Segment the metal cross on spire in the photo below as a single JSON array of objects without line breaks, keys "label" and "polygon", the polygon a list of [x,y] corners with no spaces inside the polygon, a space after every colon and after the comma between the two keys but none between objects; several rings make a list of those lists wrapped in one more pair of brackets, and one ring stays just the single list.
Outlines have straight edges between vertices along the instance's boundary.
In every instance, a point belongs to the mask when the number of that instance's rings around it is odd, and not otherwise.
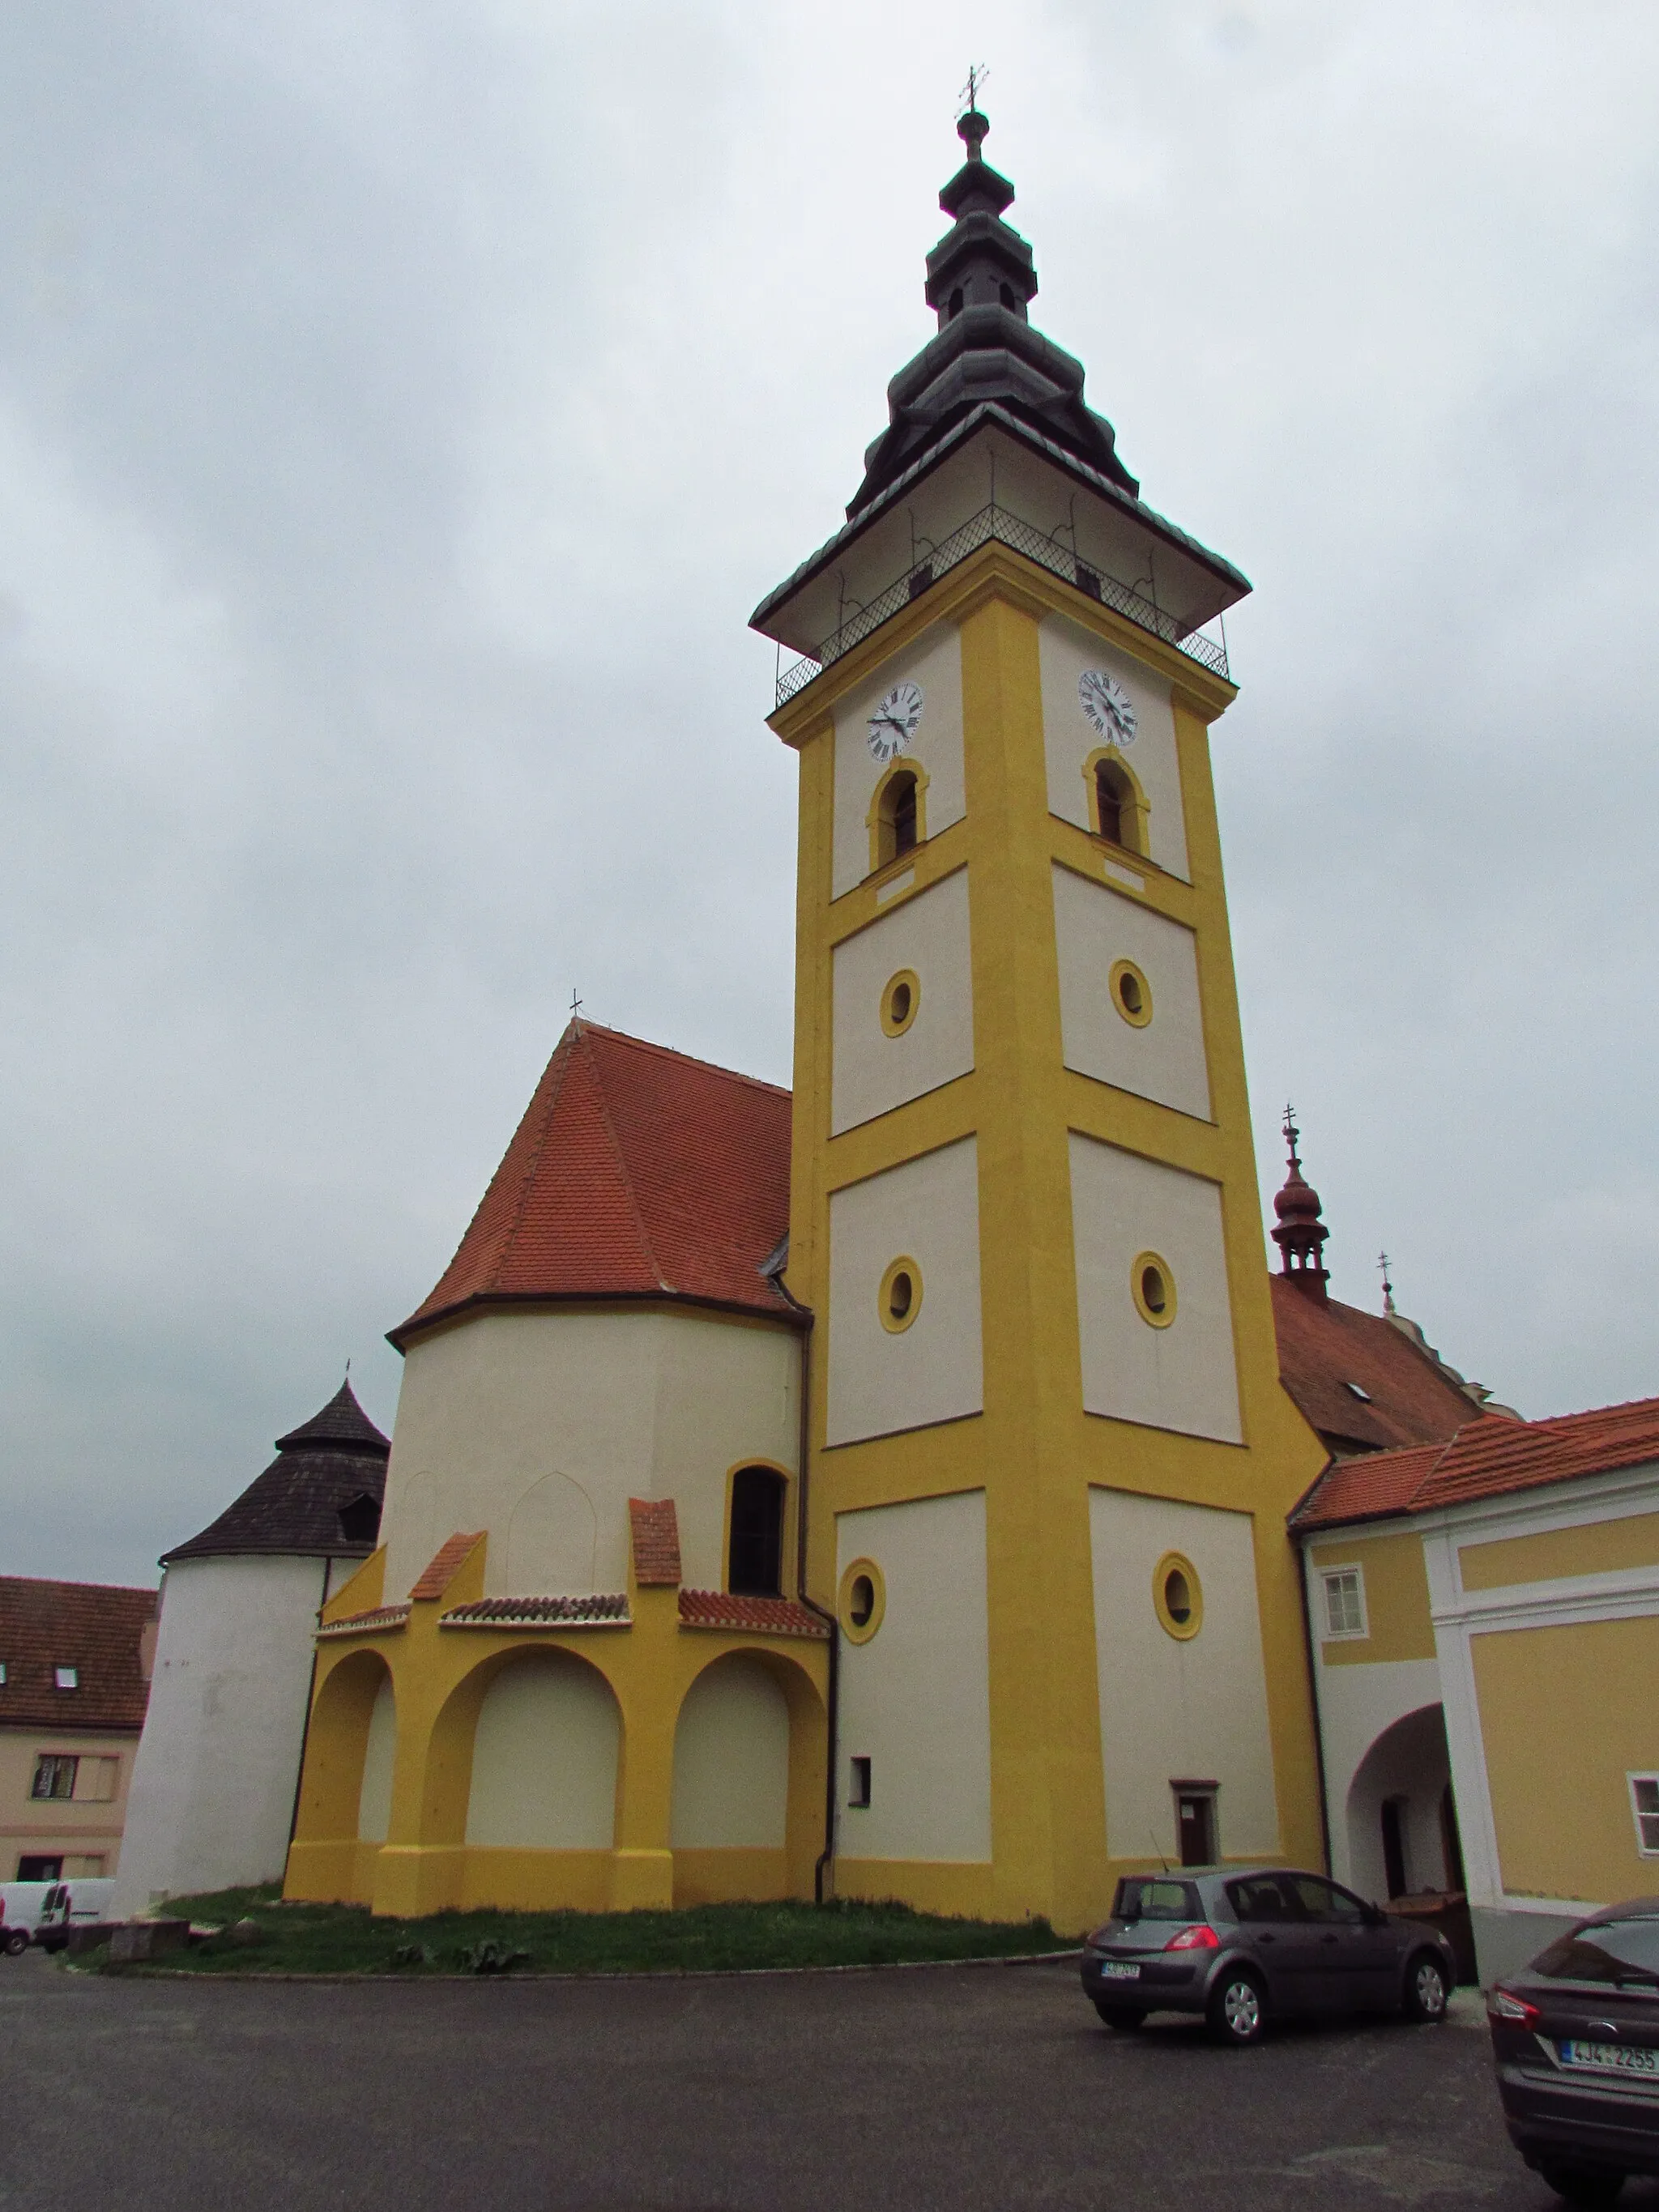
[{"label": "metal cross on spire", "polygon": [[1283,1114],[1282,1128],[1289,1147],[1290,1164],[1294,1168],[1299,1168],[1300,1164],[1297,1149],[1300,1132],[1295,1119],[1295,1110],[1292,1104],[1287,1103]]},{"label": "metal cross on spire", "polygon": [[990,73],[988,65],[976,64],[970,67],[965,86],[959,90],[958,100],[965,99],[965,106],[958,111],[961,114],[976,111],[979,93]]},{"label": "metal cross on spire", "polygon": [[569,1011],[570,1018],[574,1022],[584,1004],[573,986]]},{"label": "metal cross on spire", "polygon": [[1380,1252],[1377,1264],[1382,1276],[1383,1296],[1383,1309],[1385,1315],[1392,1315],[1395,1310],[1393,1297],[1393,1285],[1390,1279],[1389,1272],[1391,1263],[1389,1255],[1384,1250]]}]

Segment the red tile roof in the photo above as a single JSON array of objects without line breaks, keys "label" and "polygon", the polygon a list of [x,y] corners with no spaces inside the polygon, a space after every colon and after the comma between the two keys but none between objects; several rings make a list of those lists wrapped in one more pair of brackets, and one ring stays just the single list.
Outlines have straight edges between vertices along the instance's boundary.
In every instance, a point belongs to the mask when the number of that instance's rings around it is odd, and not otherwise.
[{"label": "red tile roof", "polygon": [[676,1508],[673,1500],[645,1500],[629,1498],[629,1504],[635,1582],[640,1586],[678,1585],[682,1570]]},{"label": "red tile roof", "polygon": [[527,1626],[631,1626],[631,1615],[626,1593],[582,1595],[551,1595],[488,1599],[447,1611],[440,1617],[440,1627],[495,1627]]},{"label": "red tile roof", "polygon": [[1534,1421],[1486,1414],[1464,1425],[1450,1443],[1339,1462],[1328,1469],[1290,1518],[1295,1531],[1400,1514],[1414,1514],[1659,1461],[1659,1398]]},{"label": "red tile roof", "polygon": [[[1328,1298],[1319,1301],[1279,1273],[1271,1280],[1281,1379],[1292,1401],[1331,1449],[1340,1453],[1448,1442],[1477,1410],[1473,1401],[1394,1322]],[[1357,1397],[1348,1384],[1358,1384],[1368,1399]]]},{"label": "red tile roof", "polygon": [[681,1589],[678,1606],[681,1623],[684,1626],[820,1638],[829,1637],[829,1624],[806,1607],[791,1600]]},{"label": "red tile roof", "polygon": [[793,1319],[793,1309],[760,1267],[787,1230],[791,1103],[788,1091],[593,1024],[574,1021],[565,1031],[453,1260],[426,1302],[390,1336],[400,1348],[415,1330],[475,1304],[503,1300],[669,1296]]},{"label": "red tile roof", "polygon": [[[0,1577],[0,1658],[6,1673],[0,1692],[0,1725],[82,1731],[137,1731],[143,1725],[149,1689],[140,1659],[144,1632],[156,1615],[156,1589]],[[62,1665],[76,1668],[76,1687],[57,1689],[54,1670]]]},{"label": "red tile roof", "polygon": [[325,1624],[317,1632],[320,1637],[342,1637],[403,1628],[410,1618],[410,1604],[404,1602],[384,1606],[341,1618]]},{"label": "red tile roof", "polygon": [[471,1549],[480,1541],[484,1532],[454,1533],[439,1550],[409,1592],[410,1601],[431,1601],[441,1598]]}]

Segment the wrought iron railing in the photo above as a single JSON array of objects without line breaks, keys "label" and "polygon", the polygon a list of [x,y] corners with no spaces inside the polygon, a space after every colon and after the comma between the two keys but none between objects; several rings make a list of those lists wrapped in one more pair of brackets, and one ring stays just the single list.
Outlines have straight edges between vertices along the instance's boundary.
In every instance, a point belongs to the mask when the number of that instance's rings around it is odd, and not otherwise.
[{"label": "wrought iron railing", "polygon": [[979,510],[878,596],[848,615],[814,654],[803,657],[779,673],[775,705],[781,708],[831,663],[844,655],[935,580],[993,539],[1010,546],[1223,678],[1230,681],[1225,641],[1183,627],[1152,601],[1079,559],[1070,544],[994,502]]}]

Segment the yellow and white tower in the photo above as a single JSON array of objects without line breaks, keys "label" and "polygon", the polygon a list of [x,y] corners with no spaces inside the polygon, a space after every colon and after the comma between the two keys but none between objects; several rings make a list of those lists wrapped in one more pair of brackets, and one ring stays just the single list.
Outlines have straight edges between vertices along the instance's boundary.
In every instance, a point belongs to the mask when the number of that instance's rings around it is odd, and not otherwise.
[{"label": "yellow and white tower", "polygon": [[1249,589],[1243,575],[1143,504],[1106,423],[1084,404],[1082,366],[1030,328],[1031,250],[1002,217],[1013,190],[981,157],[986,118],[971,109],[958,125],[968,158],[940,197],[954,223],[927,262],[938,333],[890,386],[890,427],[873,444],[845,527],[762,604],[753,624],[805,657],[781,678],[772,727],[801,757],[790,1292],[817,1316],[810,1352],[810,1588],[836,1595],[842,1629],[836,1736],[836,1887],[998,1917],[1041,1912],[1073,1929],[1104,1906],[1115,1874],[1166,1859],[1318,1858],[1317,1779],[1297,1589],[1284,1517],[1323,1459],[1279,1384],[1208,751],[1208,728],[1234,698],[1224,650],[1203,628]]}]

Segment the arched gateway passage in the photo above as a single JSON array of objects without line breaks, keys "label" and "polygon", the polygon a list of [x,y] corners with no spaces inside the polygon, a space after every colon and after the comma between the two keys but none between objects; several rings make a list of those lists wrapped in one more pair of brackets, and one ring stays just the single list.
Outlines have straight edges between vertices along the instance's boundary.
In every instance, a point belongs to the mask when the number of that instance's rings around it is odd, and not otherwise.
[{"label": "arched gateway passage", "polygon": [[1437,1704],[1419,1709],[1396,1720],[1376,1739],[1356,1770],[1347,1796],[1346,1815],[1351,1881],[1362,1893],[1378,1900],[1462,1888],[1463,1876],[1442,1707]]}]

